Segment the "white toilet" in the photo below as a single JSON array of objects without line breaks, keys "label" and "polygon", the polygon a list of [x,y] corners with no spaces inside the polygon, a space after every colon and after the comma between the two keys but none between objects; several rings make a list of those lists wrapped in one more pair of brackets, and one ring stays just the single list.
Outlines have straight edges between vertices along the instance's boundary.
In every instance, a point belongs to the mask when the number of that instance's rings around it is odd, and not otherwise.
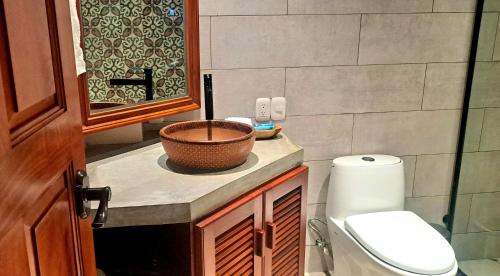
[{"label": "white toilet", "polygon": [[329,231],[333,252],[335,276],[375,276],[404,275],[413,276],[422,275],[445,276],[456,275],[458,267],[452,247],[437,231],[414,213],[403,210],[404,206],[404,175],[403,162],[400,158],[384,155],[359,155],[338,158],[334,160],[330,180],[326,210]]}]

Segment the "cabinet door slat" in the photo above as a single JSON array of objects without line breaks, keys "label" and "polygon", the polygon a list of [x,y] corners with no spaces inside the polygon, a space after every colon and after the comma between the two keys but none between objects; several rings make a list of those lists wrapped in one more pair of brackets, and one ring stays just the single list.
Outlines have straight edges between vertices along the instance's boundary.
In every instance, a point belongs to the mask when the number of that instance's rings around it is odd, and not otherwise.
[{"label": "cabinet door slat", "polygon": [[[235,233],[238,233],[245,230],[245,229],[249,227],[253,227],[252,223],[254,222],[251,220],[245,220],[241,222],[236,226],[236,227],[229,230]],[[221,235],[215,238],[216,243],[222,243],[229,239],[233,237],[231,234],[227,233],[226,235]]]},{"label": "cabinet door slat", "polygon": [[[245,261],[253,259],[254,249],[254,231],[253,229],[254,219],[252,215],[238,224],[234,226],[217,237],[215,239],[215,247],[216,257],[215,259],[216,275],[227,275],[226,272],[231,271],[245,264]],[[241,228],[242,225],[249,225],[245,228]],[[243,230],[243,232],[237,232]]]},{"label": "cabinet door slat", "polygon": [[295,214],[298,207],[299,210],[300,208],[300,201],[296,201],[281,212],[276,213],[274,216],[274,221],[275,223],[279,223],[281,221],[285,220],[291,215]]},{"label": "cabinet door slat", "polygon": [[254,245],[252,240],[247,240],[249,241],[245,241],[238,246],[236,245],[232,247],[225,251],[223,251],[225,254],[218,256],[216,256],[216,264],[217,268],[221,267],[225,265],[236,257],[250,253],[254,251],[250,248]]},{"label": "cabinet door slat", "polygon": [[[228,253],[227,247],[232,246],[236,244],[240,244],[251,238],[254,229],[251,225],[244,229],[240,232],[235,234],[233,232],[231,238],[225,240],[227,241],[223,242],[222,241],[216,248],[216,255],[218,256],[222,254],[220,253]],[[219,243],[216,242],[216,244],[219,244]]]},{"label": "cabinet door slat", "polygon": [[[272,275],[285,275],[286,272],[293,272],[295,267],[299,266],[299,249],[301,229],[301,216],[302,200],[301,187],[298,187],[280,197],[273,202],[273,222],[276,226],[276,245],[271,255],[272,259]],[[295,275],[298,273],[290,274],[291,275]]]},{"label": "cabinet door slat", "polygon": [[245,253],[238,256],[230,262],[216,270],[216,275],[234,275],[235,272],[240,271],[242,270],[240,270],[247,262],[253,263],[253,252],[247,249]]},{"label": "cabinet door slat", "polygon": [[280,252],[287,248],[286,247],[286,246],[290,246],[292,244],[298,243],[299,239],[297,237],[298,233],[299,235],[299,230],[297,229],[292,232],[287,237],[280,241],[278,245],[277,244],[277,249],[273,251],[273,256],[280,254]]},{"label": "cabinet door slat", "polygon": [[279,201],[275,202],[275,207],[273,211],[273,213],[278,215],[278,214],[283,212],[284,208],[285,209],[291,204],[295,203],[301,197],[300,192],[299,190],[298,194],[295,190],[292,195],[286,195],[286,198],[282,198],[282,200],[277,200]]},{"label": "cabinet door slat", "polygon": [[291,265],[296,262],[296,257],[298,257],[298,246],[296,246],[288,248],[288,251],[285,251],[283,255],[277,257],[279,257],[280,258],[276,258],[276,262],[273,257],[273,271],[274,269],[277,274],[282,268],[283,267],[287,267]]}]

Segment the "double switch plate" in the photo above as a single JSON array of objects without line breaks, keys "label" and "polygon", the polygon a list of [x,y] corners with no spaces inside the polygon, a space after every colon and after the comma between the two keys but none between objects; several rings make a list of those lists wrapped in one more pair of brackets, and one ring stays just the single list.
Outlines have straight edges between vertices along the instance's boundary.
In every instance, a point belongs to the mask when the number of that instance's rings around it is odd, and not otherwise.
[{"label": "double switch plate", "polygon": [[258,98],[256,101],[256,121],[260,122],[273,120],[276,121],[284,120],[286,115],[286,99],[283,97],[275,97],[273,98]]}]

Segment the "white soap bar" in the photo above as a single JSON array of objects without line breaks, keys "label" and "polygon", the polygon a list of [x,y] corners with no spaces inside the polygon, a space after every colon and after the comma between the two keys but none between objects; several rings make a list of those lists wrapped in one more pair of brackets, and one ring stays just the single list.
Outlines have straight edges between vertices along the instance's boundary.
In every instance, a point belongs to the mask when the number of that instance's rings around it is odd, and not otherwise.
[{"label": "white soap bar", "polygon": [[251,126],[252,126],[252,120],[250,118],[240,117],[228,117],[224,120],[229,121],[231,121],[243,123],[247,124]]}]

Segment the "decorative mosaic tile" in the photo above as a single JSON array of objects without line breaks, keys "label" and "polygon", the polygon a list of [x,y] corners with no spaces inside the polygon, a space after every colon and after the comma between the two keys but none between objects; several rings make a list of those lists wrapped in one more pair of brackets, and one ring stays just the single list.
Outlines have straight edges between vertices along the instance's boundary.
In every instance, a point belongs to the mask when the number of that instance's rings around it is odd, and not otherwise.
[{"label": "decorative mosaic tile", "polygon": [[[102,48],[104,49],[103,56],[105,58],[123,58],[123,52],[122,41],[124,41],[120,38],[114,39],[109,39],[105,38],[102,40],[105,47]],[[84,47],[88,48],[87,46]],[[90,53],[90,48],[89,51]]]},{"label": "decorative mosaic tile", "polygon": [[172,98],[186,95],[185,40],[184,33],[183,0],[81,0],[81,8],[85,54],[90,102],[113,102],[136,103],[145,101],[145,86],[109,86],[109,80],[113,78],[123,78],[144,79],[142,68],[153,68],[153,99],[159,99]]}]

